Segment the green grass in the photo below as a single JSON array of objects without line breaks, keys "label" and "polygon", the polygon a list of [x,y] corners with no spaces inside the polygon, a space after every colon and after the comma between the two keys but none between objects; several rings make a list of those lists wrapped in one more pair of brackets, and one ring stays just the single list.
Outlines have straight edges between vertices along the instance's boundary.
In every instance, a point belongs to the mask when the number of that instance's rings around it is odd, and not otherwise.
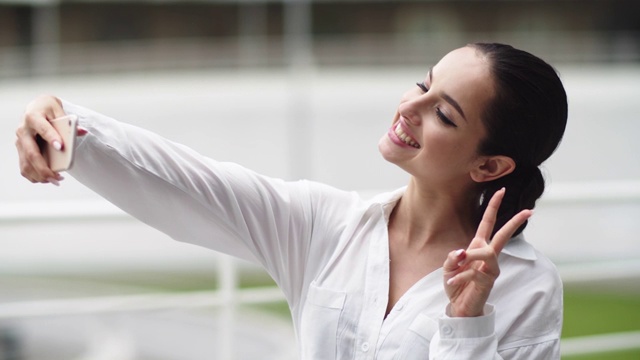
[{"label": "green grass", "polygon": [[[640,294],[602,293],[596,293],[591,291],[567,290],[564,297],[564,324],[562,337],[567,338],[581,336],[640,330]],[[594,360],[598,359],[617,360],[640,360],[640,349],[581,356],[565,356],[562,360]]]},{"label": "green grass", "polygon": [[561,360],[604,360],[602,359],[611,360],[636,360],[640,359],[640,350],[630,350],[628,351],[616,352],[600,353],[591,355],[575,356],[563,356]]},{"label": "green grass", "polygon": [[564,320],[563,337],[570,337],[628,331],[640,331],[640,295],[596,293],[581,291],[566,291],[564,299]]}]

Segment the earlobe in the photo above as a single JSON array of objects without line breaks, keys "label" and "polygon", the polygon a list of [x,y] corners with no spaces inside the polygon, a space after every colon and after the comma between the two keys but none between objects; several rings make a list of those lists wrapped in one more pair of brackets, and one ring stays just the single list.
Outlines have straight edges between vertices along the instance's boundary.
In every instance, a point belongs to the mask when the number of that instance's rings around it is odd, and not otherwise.
[{"label": "earlobe", "polygon": [[516,165],[513,159],[507,156],[497,155],[499,156],[491,156],[483,158],[481,162],[472,170],[470,174],[473,181],[480,183],[481,182],[486,182],[494,180],[512,173],[515,169]]}]

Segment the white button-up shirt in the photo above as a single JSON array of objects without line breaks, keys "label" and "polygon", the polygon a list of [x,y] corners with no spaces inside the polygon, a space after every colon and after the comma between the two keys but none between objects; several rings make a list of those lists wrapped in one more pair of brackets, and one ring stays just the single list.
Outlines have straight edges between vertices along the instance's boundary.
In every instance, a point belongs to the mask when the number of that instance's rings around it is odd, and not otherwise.
[{"label": "white button-up shirt", "polygon": [[234,164],[217,162],[142,129],[116,121],[87,109],[64,102],[65,112],[76,114],[89,133],[78,141],[74,166],[70,174],[130,214],[176,239],[210,248],[258,263],[268,271],[285,294],[291,310],[302,359],[559,359],[559,339],[562,323],[562,286],[554,265],[519,236],[508,242],[499,258],[501,273],[488,300],[484,316],[472,318],[452,318],[447,316],[448,299],[444,292],[442,269],[435,270],[414,284],[400,299],[385,318],[389,289],[389,260],[388,219],[393,208],[403,194],[404,188],[364,201],[354,194],[309,181],[287,182],[262,176]]}]

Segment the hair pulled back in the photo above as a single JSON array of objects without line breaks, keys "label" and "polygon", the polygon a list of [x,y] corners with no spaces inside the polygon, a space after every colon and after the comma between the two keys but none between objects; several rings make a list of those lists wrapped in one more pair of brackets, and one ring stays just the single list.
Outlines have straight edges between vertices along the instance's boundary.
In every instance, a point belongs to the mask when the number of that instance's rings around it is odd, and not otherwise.
[{"label": "hair pulled back", "polygon": [[[505,186],[506,192],[499,210],[494,231],[499,229],[518,212],[524,209],[533,209],[536,201],[544,192],[545,182],[539,167],[557,148],[565,131],[568,109],[566,93],[555,69],[539,58],[527,52],[502,44],[475,43],[470,45],[488,60],[495,91],[493,100],[488,104],[482,117],[487,133],[479,147],[479,153],[483,155],[503,155],[512,158],[516,165],[515,170],[510,174],[489,182],[480,183],[480,205],[478,215],[478,221],[484,212],[490,199],[496,191]],[[526,226],[526,221],[513,235],[519,234]]]}]

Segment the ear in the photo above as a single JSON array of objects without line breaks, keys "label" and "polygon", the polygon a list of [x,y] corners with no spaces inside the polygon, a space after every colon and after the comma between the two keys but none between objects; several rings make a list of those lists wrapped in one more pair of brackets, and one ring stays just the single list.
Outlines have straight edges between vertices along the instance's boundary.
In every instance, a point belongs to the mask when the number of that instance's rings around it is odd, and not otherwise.
[{"label": "ear", "polygon": [[489,156],[481,157],[477,165],[471,170],[470,175],[473,180],[478,183],[491,181],[507,175],[511,173],[515,170],[516,165],[513,159],[507,156],[497,155],[495,156]]}]

